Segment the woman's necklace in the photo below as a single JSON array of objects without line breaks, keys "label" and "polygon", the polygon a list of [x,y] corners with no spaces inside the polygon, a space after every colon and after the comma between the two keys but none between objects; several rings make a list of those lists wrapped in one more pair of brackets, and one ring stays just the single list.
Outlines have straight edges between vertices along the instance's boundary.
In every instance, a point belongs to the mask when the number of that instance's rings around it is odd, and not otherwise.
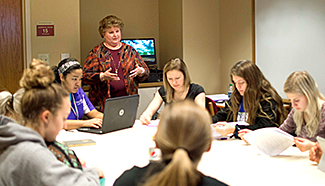
[{"label": "woman's necklace", "polygon": [[[118,74],[118,70],[120,66],[120,60],[119,60],[117,68],[116,67],[115,61],[113,57],[112,56],[111,54],[110,57],[115,69],[115,74]],[[113,47],[104,42],[104,44],[108,49],[113,50],[119,49],[122,45],[120,42],[116,47]]]},{"label": "woman's necklace", "polygon": [[115,69],[115,73],[118,74],[118,70],[120,66],[120,61],[119,59],[118,66],[116,69],[116,65],[113,57],[111,56],[109,57],[112,59],[112,63],[113,63]]},{"label": "woman's necklace", "polygon": [[72,105],[71,104],[71,108],[74,114],[77,118],[77,120],[79,120],[79,116],[78,109],[76,105],[76,103],[74,97],[72,93],[70,93],[70,101],[71,99],[74,104],[74,108],[75,107],[74,109]]}]

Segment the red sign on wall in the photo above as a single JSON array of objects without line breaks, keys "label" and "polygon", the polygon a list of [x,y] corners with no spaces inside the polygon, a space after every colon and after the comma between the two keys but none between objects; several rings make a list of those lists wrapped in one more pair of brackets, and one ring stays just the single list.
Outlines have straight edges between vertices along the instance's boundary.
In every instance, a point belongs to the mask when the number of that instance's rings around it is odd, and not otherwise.
[{"label": "red sign on wall", "polygon": [[54,25],[37,25],[37,36],[54,36]]}]

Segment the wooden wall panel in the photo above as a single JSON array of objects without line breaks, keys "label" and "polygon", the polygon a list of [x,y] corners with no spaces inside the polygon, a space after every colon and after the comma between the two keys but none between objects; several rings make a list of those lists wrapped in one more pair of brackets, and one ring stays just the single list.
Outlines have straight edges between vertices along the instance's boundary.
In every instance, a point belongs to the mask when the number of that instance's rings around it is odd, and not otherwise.
[{"label": "wooden wall panel", "polygon": [[22,25],[22,0],[0,0],[0,88],[2,89],[4,88],[8,90],[13,93],[19,89],[19,81],[22,75],[24,66],[23,65],[23,48]]}]

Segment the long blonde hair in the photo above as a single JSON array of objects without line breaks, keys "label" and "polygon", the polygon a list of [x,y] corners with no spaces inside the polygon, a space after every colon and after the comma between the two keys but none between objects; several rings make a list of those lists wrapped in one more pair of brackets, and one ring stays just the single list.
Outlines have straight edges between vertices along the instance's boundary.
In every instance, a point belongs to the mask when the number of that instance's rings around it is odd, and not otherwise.
[{"label": "long blonde hair", "polygon": [[319,100],[325,100],[323,95],[319,92],[317,84],[309,73],[305,71],[296,71],[289,75],[284,85],[284,93],[293,93],[302,95],[306,96],[307,100],[308,100],[308,104],[306,108],[303,112],[295,111],[293,117],[297,127],[296,130],[296,134],[299,135],[301,131],[302,125],[304,122],[304,113],[308,115],[310,119],[306,124],[307,136],[310,137],[315,136],[319,126],[321,114],[321,105],[319,104]]},{"label": "long blonde hair", "polygon": [[[180,102],[167,105],[162,114],[162,115],[155,138],[157,146],[162,152],[162,163],[164,167],[163,170],[149,177],[146,181],[145,186],[173,186],[182,185],[193,186],[198,184],[202,178],[202,174],[197,169],[198,162],[201,158],[203,153],[209,149],[212,141],[210,124],[212,123],[211,118],[206,112],[192,101],[188,100]],[[164,162],[170,162],[166,165]]]},{"label": "long blonde hair", "polygon": [[167,72],[174,70],[177,70],[183,73],[184,77],[184,85],[187,89],[188,86],[190,86],[191,81],[187,67],[183,60],[179,58],[175,58],[173,59],[172,59],[168,62],[165,65],[163,69],[163,80],[164,88],[166,92],[166,99],[167,103],[169,103],[173,100],[174,94],[174,90],[168,82],[167,77]]}]

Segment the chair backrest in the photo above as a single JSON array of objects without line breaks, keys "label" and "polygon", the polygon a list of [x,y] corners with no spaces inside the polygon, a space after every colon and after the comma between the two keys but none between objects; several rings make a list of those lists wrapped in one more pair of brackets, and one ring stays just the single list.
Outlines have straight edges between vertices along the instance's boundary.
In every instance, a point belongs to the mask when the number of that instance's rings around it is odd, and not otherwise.
[{"label": "chair backrest", "polygon": [[216,104],[213,100],[208,97],[206,97],[206,108],[209,112],[212,117],[214,115],[218,112],[218,108]]}]

